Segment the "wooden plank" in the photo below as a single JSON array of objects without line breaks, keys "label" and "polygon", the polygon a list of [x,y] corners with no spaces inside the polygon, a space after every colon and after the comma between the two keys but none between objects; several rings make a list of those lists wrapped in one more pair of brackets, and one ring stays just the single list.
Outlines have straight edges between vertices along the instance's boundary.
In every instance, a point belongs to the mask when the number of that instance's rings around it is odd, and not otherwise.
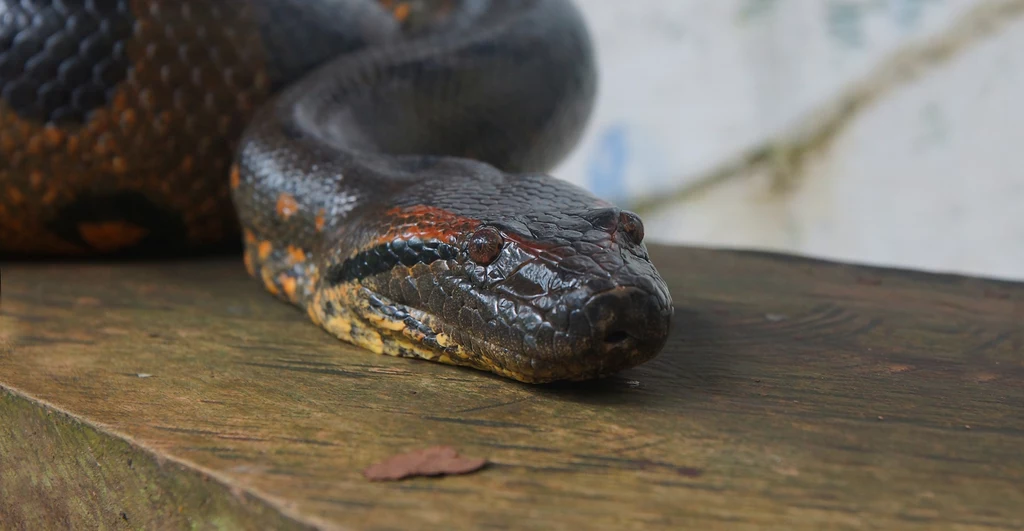
[{"label": "wooden plank", "polygon": [[[0,517],[15,528],[67,523],[142,528],[158,523],[173,527],[217,521],[230,528],[308,526],[367,529],[462,528],[935,529],[1021,529],[1024,517],[1024,284],[824,263],[777,256],[655,246],[651,253],[668,280],[678,307],[673,336],[660,358],[605,381],[579,385],[526,386],[470,370],[375,355],[348,347],[308,323],[302,314],[261,292],[235,259],[152,264],[8,264],[2,271],[0,386],[7,390],[0,402]],[[487,457],[493,464],[473,475],[370,484],[360,470],[395,453],[437,444],[453,444],[466,455]]]}]

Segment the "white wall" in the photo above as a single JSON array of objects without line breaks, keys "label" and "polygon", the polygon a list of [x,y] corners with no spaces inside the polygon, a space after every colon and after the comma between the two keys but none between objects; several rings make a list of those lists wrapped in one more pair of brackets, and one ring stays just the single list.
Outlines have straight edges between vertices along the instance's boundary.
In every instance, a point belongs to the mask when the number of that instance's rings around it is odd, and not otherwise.
[{"label": "white wall", "polygon": [[582,145],[555,173],[642,213],[651,241],[775,250],[867,263],[1024,279],[1024,102],[1024,0],[577,0],[590,24],[599,52],[601,87],[597,111]]}]

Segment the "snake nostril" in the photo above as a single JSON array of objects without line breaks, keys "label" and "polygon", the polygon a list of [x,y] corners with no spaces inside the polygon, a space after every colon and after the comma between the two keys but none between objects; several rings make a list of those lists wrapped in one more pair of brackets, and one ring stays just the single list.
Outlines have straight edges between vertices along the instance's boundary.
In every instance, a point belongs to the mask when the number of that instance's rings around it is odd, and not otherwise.
[{"label": "snake nostril", "polygon": [[624,210],[620,215],[619,227],[632,239],[634,243],[639,244],[643,242],[645,234],[644,233],[644,227],[641,219],[635,214]]},{"label": "snake nostril", "polygon": [[661,347],[667,335],[669,316],[657,297],[646,291],[635,287],[619,287],[602,293],[590,299],[582,309],[588,326],[579,328],[580,334],[590,337],[590,345],[604,353],[613,352],[625,353],[632,352],[644,352]]}]

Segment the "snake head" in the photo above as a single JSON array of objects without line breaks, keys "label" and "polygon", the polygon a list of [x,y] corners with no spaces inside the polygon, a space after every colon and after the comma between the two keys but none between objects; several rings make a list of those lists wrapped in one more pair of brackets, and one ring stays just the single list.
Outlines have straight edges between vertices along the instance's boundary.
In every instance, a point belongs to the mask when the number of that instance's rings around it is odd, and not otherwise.
[{"label": "snake head", "polygon": [[362,234],[373,234],[373,242],[327,270],[327,285],[348,286],[350,306],[363,308],[365,326],[375,326],[383,339],[370,341],[386,352],[478,368],[530,383],[588,379],[605,376],[650,360],[663,348],[668,337],[673,308],[670,292],[647,254],[642,221],[632,212],[620,210],[563,181],[525,175],[512,179],[475,179],[407,191],[385,215],[364,216]]},{"label": "snake head", "polygon": [[[461,264],[462,283],[473,287],[459,295],[466,305],[448,318],[458,319],[460,325],[453,336],[459,342],[500,361],[500,367],[535,380],[585,379],[603,376],[645,362],[658,353],[667,339],[673,309],[669,290],[651,262],[643,242],[643,224],[636,215],[610,206],[573,211],[528,212],[485,224],[469,238],[468,257]],[[501,249],[488,264],[473,257],[473,236],[493,231],[501,235]]]}]

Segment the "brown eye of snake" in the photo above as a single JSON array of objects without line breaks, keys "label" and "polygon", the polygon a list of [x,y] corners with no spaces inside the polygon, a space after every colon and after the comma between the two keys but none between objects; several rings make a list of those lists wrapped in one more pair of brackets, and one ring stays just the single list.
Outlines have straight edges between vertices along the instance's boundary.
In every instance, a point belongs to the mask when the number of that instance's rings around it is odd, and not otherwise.
[{"label": "brown eye of snake", "polygon": [[487,265],[494,261],[501,252],[503,245],[503,239],[500,233],[495,229],[486,227],[476,231],[469,239],[468,248],[469,257],[476,263],[480,265]]},{"label": "brown eye of snake", "polygon": [[620,215],[620,229],[627,234],[635,243],[640,244],[644,238],[644,227],[640,218],[635,213],[624,211]]}]

